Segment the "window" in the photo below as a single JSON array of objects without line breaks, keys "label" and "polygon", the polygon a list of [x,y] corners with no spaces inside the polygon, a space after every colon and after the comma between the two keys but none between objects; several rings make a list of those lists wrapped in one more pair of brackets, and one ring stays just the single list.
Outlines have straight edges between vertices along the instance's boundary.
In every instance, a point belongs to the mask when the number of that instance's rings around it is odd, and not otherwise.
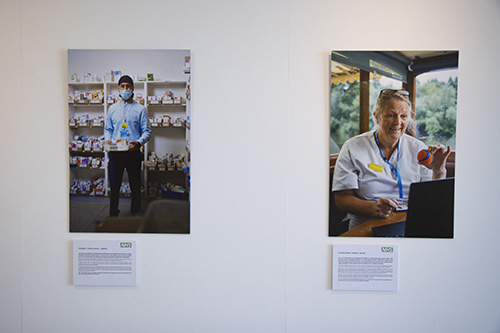
[{"label": "window", "polygon": [[417,77],[416,101],[414,102],[416,114],[416,129],[415,136],[424,142],[428,145],[440,143],[446,146],[448,145],[455,151],[456,118],[457,104],[458,70],[445,70],[447,71],[432,72],[426,73]]},{"label": "window", "polygon": [[[455,145],[457,100],[458,69],[433,71],[422,74],[416,76],[415,100],[412,100],[416,116],[415,136],[428,145],[437,144],[449,145],[454,151]],[[346,140],[360,133],[360,81],[359,77],[360,69],[352,66],[343,64],[332,60],[330,94],[330,154],[338,153]],[[403,85],[402,81],[370,72],[369,90],[369,110],[370,114],[369,125],[370,131],[374,126],[373,120],[371,116],[380,90],[388,88],[401,89]]]},{"label": "window", "polygon": [[[359,114],[360,84],[357,80],[351,83],[347,82],[337,84],[331,83],[330,102],[330,154],[338,153],[344,142],[350,138],[359,134]],[[388,88],[400,89],[402,85],[400,81],[382,76],[378,75],[372,75],[370,81],[370,94],[369,101],[371,113],[373,110],[380,90]],[[373,119],[370,116],[370,129],[373,129],[374,125]]]}]

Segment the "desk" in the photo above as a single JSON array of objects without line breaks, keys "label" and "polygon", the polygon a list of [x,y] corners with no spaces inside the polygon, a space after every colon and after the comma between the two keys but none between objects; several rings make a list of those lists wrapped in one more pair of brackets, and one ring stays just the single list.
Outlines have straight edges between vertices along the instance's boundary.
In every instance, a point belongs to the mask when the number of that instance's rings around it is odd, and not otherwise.
[{"label": "desk", "polygon": [[352,229],[345,232],[337,237],[376,237],[372,230],[373,227],[404,221],[406,220],[406,211],[404,212],[392,212],[389,217],[385,219],[377,218],[371,219]]}]

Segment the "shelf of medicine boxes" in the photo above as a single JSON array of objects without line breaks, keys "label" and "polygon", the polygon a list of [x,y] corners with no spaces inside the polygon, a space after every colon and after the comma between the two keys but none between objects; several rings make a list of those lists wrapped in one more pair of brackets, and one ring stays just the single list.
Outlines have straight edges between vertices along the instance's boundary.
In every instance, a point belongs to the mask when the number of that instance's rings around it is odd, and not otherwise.
[{"label": "shelf of medicine boxes", "polygon": [[[96,138],[103,135],[103,131],[105,115],[105,99],[106,93],[105,84],[101,82],[84,83],[76,82],[68,82],[68,93],[69,141],[72,142],[75,136],[84,136],[88,138]],[[105,167],[101,160],[106,160],[105,155],[101,148],[85,146],[73,147],[69,146],[70,159],[69,163],[70,169],[70,186],[73,186],[74,180],[87,181],[97,178],[107,178]],[[89,195],[92,191],[76,191],[70,190],[71,195]],[[100,160],[99,165],[91,163],[95,160]],[[104,193],[95,195],[108,195]]]},{"label": "shelf of medicine boxes", "polygon": [[[107,172],[105,164],[106,158],[105,152],[98,150],[83,148],[69,148],[70,185],[73,186],[75,180],[84,181],[89,181],[103,179],[106,184]],[[79,191],[70,191],[71,195],[89,195],[89,193],[81,193]],[[94,195],[107,195],[107,191],[105,189],[102,194],[98,193]]]},{"label": "shelf of medicine boxes", "polygon": [[[188,81],[146,81],[146,104],[151,121],[151,125],[153,132],[153,137],[151,141],[146,144],[145,155],[145,165],[148,165],[147,160],[150,152],[154,151],[160,156],[168,152],[172,152],[178,150],[167,146],[160,146],[156,144],[152,147],[155,138],[167,136],[170,140],[177,140],[180,147],[180,141],[183,141],[181,146],[186,147],[186,143],[189,139],[189,132],[190,127],[189,116],[189,100],[186,96],[186,90],[188,85]],[[175,171],[163,170],[161,167],[151,168],[146,167],[145,178],[146,190],[147,192],[148,179],[156,181],[162,176],[175,182],[179,182],[184,171],[175,169]],[[188,192],[187,173],[182,176],[182,184],[177,184],[184,187]],[[186,155],[187,165],[189,165],[189,155],[186,149]],[[170,95],[171,99],[164,97]]]},{"label": "shelf of medicine boxes", "polygon": [[[69,119],[76,118],[76,122],[70,123],[71,128],[83,127],[102,126],[101,122],[91,123],[93,117],[104,116],[104,108],[105,88],[103,83],[70,83],[68,85],[68,97]],[[90,119],[87,121],[79,121],[84,115],[89,115]]]}]

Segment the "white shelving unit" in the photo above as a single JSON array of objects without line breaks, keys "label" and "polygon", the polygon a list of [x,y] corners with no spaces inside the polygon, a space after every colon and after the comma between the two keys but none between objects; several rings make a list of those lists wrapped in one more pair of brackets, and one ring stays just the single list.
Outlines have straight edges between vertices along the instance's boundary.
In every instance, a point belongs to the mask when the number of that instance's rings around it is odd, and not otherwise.
[{"label": "white shelving unit", "polygon": [[[190,106],[187,92],[189,88],[189,80],[187,81],[150,81],[146,82],[146,104],[149,116],[152,121],[152,139],[146,144],[145,155],[145,181],[147,193],[151,194],[149,186],[150,183],[170,183],[182,186],[186,191],[184,197],[188,197],[189,153],[190,127]],[[158,165],[154,168],[150,168],[148,162],[149,156],[154,153],[158,157],[162,159],[167,155],[178,157],[183,163],[176,163],[172,162],[162,165]]]},{"label": "white shelving unit", "polygon": [[[161,184],[167,182],[182,186],[186,191],[184,198],[188,197],[188,185],[190,126],[189,84],[189,74],[188,81],[142,81],[134,82],[134,99],[138,101],[142,100],[148,111],[152,127],[152,138],[144,147],[144,165],[143,182],[145,190],[145,195],[150,195],[149,182],[157,182]],[[115,102],[119,99],[117,82],[74,83],[70,82],[68,86],[68,94],[79,96],[81,98],[68,101],[69,117],[69,142],[73,142],[75,137],[98,138],[104,135],[104,122],[109,108],[113,103],[108,100],[108,96],[113,96]],[[108,158],[101,145],[99,149],[78,147],[70,147],[70,162],[72,156],[79,156],[83,158],[100,158],[104,161],[99,168],[94,168],[90,165],[77,164],[70,168],[70,184],[72,185],[75,179],[93,179],[104,178],[104,190],[93,193],[94,195],[108,196],[109,188],[107,166]],[[173,171],[167,165],[163,168],[161,164],[154,167],[148,167],[148,158],[153,151],[161,159],[167,154],[177,156],[183,156],[183,169],[177,165]],[[169,120],[169,122],[156,123],[154,120],[160,118]],[[173,97],[172,101],[168,101],[162,97],[168,94]],[[90,193],[70,193],[74,195],[87,195]],[[162,196],[159,191],[157,196]]]},{"label": "white shelving unit", "polygon": [[[105,89],[103,83],[68,83],[68,96],[74,96],[74,99],[68,99],[69,125],[69,142],[76,141],[75,137],[90,139],[95,139],[101,137],[103,133],[105,114]],[[90,145],[88,143],[81,146],[69,146],[70,182],[71,187],[76,179],[92,181],[94,179],[106,179],[107,172],[104,162],[97,167],[91,163],[85,163],[94,159],[107,160],[106,155],[101,147]],[[103,196],[107,195],[107,186],[103,186],[102,190],[95,191],[94,195],[99,196]],[[89,191],[85,190],[77,191],[70,189],[71,195],[88,195]]]}]

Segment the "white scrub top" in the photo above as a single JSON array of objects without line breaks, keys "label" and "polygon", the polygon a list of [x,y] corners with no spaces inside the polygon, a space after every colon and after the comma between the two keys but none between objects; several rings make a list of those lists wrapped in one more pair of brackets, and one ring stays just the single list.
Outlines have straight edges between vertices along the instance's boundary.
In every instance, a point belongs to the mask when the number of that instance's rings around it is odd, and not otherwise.
[{"label": "white scrub top", "polygon": [[[399,199],[399,189],[397,177],[391,170],[390,166],[384,161],[375,139],[374,131],[369,131],[347,140],[342,147],[334,169],[334,175],[332,191],[353,189],[357,197],[365,200],[376,201],[381,198]],[[420,150],[428,148],[424,143],[404,133],[399,142],[399,160],[398,165],[403,187],[403,200],[408,201],[410,183],[432,179],[432,171],[423,166],[418,164],[417,155]],[[349,230],[366,221],[371,217],[358,216],[349,213],[346,217],[350,219]],[[388,160],[396,169],[397,157],[397,149]]]}]

